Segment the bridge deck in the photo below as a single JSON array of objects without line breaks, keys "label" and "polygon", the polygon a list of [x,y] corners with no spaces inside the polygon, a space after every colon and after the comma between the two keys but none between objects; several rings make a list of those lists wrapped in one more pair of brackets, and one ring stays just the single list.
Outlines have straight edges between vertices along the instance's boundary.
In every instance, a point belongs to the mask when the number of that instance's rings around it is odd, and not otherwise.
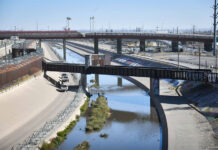
[{"label": "bridge deck", "polygon": [[218,74],[214,73],[213,74],[210,70],[200,69],[184,69],[169,68],[143,67],[123,66],[94,66],[90,66],[86,67],[86,66],[81,64],[77,64],[53,62],[47,62],[43,59],[42,66],[43,70],[46,71],[54,71],[67,72],[71,72],[85,74],[104,74],[111,75],[132,76],[145,77],[156,78],[173,79],[184,80],[201,81],[203,82],[218,83]]},{"label": "bridge deck", "polygon": [[75,31],[0,31],[0,39],[8,39],[12,36],[19,36],[19,38],[28,39],[84,39],[82,38],[93,39],[97,38],[100,39],[143,39],[141,40],[150,39],[162,40],[183,41],[187,41],[206,42],[212,43],[214,38],[210,35],[184,34],[171,34],[155,33],[135,32],[130,33],[130,32],[125,33],[123,32],[105,32],[99,33],[101,32],[91,33],[82,33]]}]

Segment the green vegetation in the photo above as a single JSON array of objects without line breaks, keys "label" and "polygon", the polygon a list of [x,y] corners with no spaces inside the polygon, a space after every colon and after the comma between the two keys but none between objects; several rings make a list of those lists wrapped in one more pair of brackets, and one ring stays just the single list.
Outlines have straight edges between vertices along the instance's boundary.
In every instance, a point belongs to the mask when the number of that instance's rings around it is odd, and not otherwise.
[{"label": "green vegetation", "polygon": [[90,146],[90,143],[88,141],[84,141],[78,145],[73,149],[75,150],[88,150]]},{"label": "green vegetation", "polygon": [[[57,137],[53,138],[50,143],[43,142],[43,143],[40,149],[43,150],[52,150],[56,147],[60,145],[64,140],[65,139],[66,139],[68,133],[73,129],[76,124],[76,121],[78,121],[79,121],[80,116],[78,115],[76,115],[76,120],[71,122],[64,130],[57,133]],[[81,113],[85,113],[85,112],[87,109],[89,105],[89,101],[90,99],[88,96],[85,102],[81,107],[81,109],[80,107]],[[87,143],[83,143],[82,144],[82,148],[84,147],[84,144],[86,149],[81,149],[81,150],[85,150],[89,148],[89,144],[88,142],[88,146],[87,148]]]},{"label": "green vegetation", "polygon": [[103,138],[107,138],[108,136],[109,135],[105,133],[103,134],[98,135]]},{"label": "green vegetation", "polygon": [[86,132],[98,131],[102,129],[106,122],[106,121],[108,118],[110,114],[110,110],[107,104],[107,101],[105,97],[101,96],[100,96],[95,100],[97,101],[92,101],[91,106],[91,114],[88,119],[86,126]]},{"label": "green vegetation", "polygon": [[63,139],[66,139],[67,134],[71,131],[76,124],[76,121],[72,121],[64,130],[57,133],[57,137],[53,138],[50,143],[43,142],[43,143],[40,149],[43,150],[52,150],[59,145],[65,140]]},{"label": "green vegetation", "polygon": [[81,106],[80,110],[82,115],[83,114],[86,112],[86,111],[89,105],[89,101],[90,99],[91,98],[87,97],[85,103]]}]

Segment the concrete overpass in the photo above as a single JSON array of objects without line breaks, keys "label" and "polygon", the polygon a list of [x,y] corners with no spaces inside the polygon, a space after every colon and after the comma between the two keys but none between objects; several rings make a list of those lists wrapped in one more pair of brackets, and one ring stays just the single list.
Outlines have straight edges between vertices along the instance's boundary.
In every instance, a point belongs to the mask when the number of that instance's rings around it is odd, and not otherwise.
[{"label": "concrete overpass", "polygon": [[11,38],[11,36],[19,36],[19,38],[24,39],[39,39],[40,43],[42,39],[63,39],[63,43],[64,51],[66,50],[66,39],[94,39],[94,51],[96,55],[98,52],[98,43],[99,39],[116,39],[117,41],[117,52],[118,54],[122,54],[122,39],[136,39],[140,40],[140,50],[143,51],[145,50],[145,40],[149,40],[147,39],[154,40],[167,40],[172,41],[172,50],[174,51],[178,51],[178,42],[180,41],[182,42],[187,41],[200,42],[204,43],[205,50],[210,51],[212,50],[213,37],[210,35],[185,34],[172,34],[154,33],[126,32],[100,32],[86,33],[82,33],[75,31],[0,31],[0,40],[7,39]]}]

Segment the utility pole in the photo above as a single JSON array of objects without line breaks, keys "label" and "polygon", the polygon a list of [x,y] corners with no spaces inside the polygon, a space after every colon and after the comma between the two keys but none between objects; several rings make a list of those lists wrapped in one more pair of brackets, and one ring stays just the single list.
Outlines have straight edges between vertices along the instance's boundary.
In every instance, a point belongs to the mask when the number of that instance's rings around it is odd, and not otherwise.
[{"label": "utility pole", "polygon": [[89,20],[90,26],[90,33],[91,31],[91,23],[92,17],[90,17],[90,22]]},{"label": "utility pole", "polygon": [[[180,50],[178,45],[178,70],[180,68],[179,63],[180,59],[179,61]],[[179,34],[179,29],[177,25],[177,34]]]},{"label": "utility pole", "polygon": [[216,13],[217,9],[217,4],[216,0],[214,0],[215,4],[214,2],[214,8],[213,6],[214,10],[214,16],[213,14],[214,20],[214,25],[213,23],[214,27],[214,36],[213,34],[214,38],[214,44],[213,42],[214,46],[213,48],[214,48],[213,54],[215,57],[216,53],[216,28],[217,22],[216,21],[217,15],[217,11]]},{"label": "utility pole", "polygon": [[213,54],[216,58],[215,60],[216,62],[215,61],[216,73],[217,71],[217,58],[216,45],[216,26],[217,24],[216,20],[217,16],[217,2],[218,1],[214,0],[214,13],[213,18],[214,16],[214,43],[212,44],[214,44],[213,48],[214,48]]},{"label": "utility pole", "polygon": [[201,60],[200,59],[201,55],[200,51],[201,53],[200,45],[199,47],[199,70],[200,68],[201,63],[200,65]]},{"label": "utility pole", "polygon": [[6,49],[7,45],[7,42],[5,40],[5,61],[7,64],[7,47]]},{"label": "utility pole", "polygon": [[65,30],[69,31],[70,30],[69,23],[71,19],[72,18],[68,17],[66,18],[67,22],[67,28],[66,26],[67,29]]},{"label": "utility pole", "polygon": [[178,69],[180,68],[179,64],[180,66],[179,62],[180,60],[179,59],[180,51],[179,53],[180,50],[178,48]]},{"label": "utility pole", "polygon": [[92,23],[93,31],[94,33],[95,27],[94,29],[95,23],[95,17],[93,15],[92,21],[93,25]]}]

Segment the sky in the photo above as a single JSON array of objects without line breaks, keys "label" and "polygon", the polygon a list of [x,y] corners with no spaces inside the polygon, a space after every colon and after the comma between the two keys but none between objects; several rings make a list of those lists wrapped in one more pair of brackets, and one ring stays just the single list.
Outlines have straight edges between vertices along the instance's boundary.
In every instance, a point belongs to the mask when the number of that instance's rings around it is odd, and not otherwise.
[{"label": "sky", "polygon": [[178,28],[183,29],[192,29],[194,25],[198,29],[212,29],[213,17],[212,19],[213,11],[212,7],[215,0],[0,0],[0,30],[25,30],[36,30],[38,26],[38,30],[62,30],[66,25],[66,17],[71,17],[70,26],[71,30],[90,30],[90,17],[94,16],[94,30],[116,29],[118,30],[127,29],[134,29],[137,27],[142,28],[145,30],[156,30],[158,26],[158,30]]}]

